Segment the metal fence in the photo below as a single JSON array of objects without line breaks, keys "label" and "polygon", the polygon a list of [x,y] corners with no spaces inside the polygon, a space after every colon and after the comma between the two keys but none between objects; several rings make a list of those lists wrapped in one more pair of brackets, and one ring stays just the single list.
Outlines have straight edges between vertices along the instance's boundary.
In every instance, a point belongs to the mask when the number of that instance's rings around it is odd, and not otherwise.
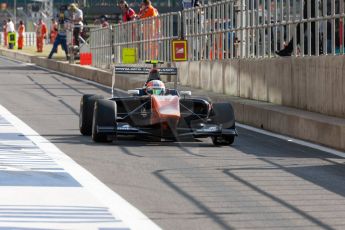
[{"label": "metal fence", "polygon": [[92,29],[90,35],[90,48],[92,55],[92,65],[99,68],[106,68],[106,69],[110,68],[110,67],[112,63],[112,29],[110,28],[99,28],[95,29]]},{"label": "metal fence", "polygon": [[[183,11],[184,37],[188,39],[189,47],[189,60],[203,60],[240,58],[267,57],[275,56],[275,51],[284,56],[294,55],[297,56],[331,54],[343,54],[344,50],[344,0],[288,0],[284,1],[270,0],[227,0]],[[284,48],[283,52],[277,52]]]},{"label": "metal fence", "polygon": [[[34,32],[25,32],[24,35],[24,46],[36,46],[36,33]],[[0,34],[0,44],[3,45],[4,45],[4,34],[2,31]],[[17,33],[17,37],[18,39],[18,35]]]},{"label": "metal fence", "polygon": [[168,62],[171,61],[171,44],[173,39],[178,39],[181,34],[181,12],[171,13],[163,14],[157,17],[134,21],[113,26],[113,46],[115,57],[115,63],[121,63],[122,59],[122,48],[137,48],[137,54],[138,60],[157,59]]},{"label": "metal fence", "polygon": [[[288,56],[335,55],[344,53],[344,0],[224,0],[179,12],[164,14],[158,17],[118,24],[112,28],[113,37],[109,37],[109,31],[102,29],[94,30],[91,34],[91,43],[94,65],[105,64],[107,65],[112,62],[122,63],[122,48],[136,48],[139,61],[147,59],[156,59],[171,62],[171,43],[173,39],[183,38],[188,40],[188,60],[211,60],[241,58],[255,58],[272,57],[278,55]],[[113,60],[110,56],[110,42],[112,42]]]}]

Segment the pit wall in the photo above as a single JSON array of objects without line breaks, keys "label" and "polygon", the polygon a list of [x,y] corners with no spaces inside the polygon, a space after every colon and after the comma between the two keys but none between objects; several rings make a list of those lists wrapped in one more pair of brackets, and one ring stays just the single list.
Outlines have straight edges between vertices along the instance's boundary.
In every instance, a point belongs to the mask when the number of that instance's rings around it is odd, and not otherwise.
[{"label": "pit wall", "polygon": [[337,117],[345,118],[345,56],[320,56],[322,57],[284,58],[259,59],[223,60],[221,61],[217,60],[212,62],[206,61],[185,62],[177,64],[179,71],[179,77],[182,85],[193,87],[219,93],[272,103]]}]

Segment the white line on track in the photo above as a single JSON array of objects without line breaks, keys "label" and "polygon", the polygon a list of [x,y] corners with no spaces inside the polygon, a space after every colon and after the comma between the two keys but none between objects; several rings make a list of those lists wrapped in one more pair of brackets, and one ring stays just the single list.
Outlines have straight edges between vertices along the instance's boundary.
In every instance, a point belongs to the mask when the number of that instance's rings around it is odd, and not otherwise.
[{"label": "white line on track", "polygon": [[0,115],[13,125],[17,130],[30,140],[51,158],[60,166],[63,168],[88,191],[99,201],[106,207],[108,207],[110,212],[116,217],[121,219],[126,225],[132,229],[160,229],[158,226],[142,213],[117,194],[114,192],[100,181],[89,172],[75,162],[74,161],[46,139],[41,136],[22,121],[7,110],[7,109],[0,105]]},{"label": "white line on track", "polygon": [[[236,122],[237,126],[251,131],[263,134],[269,136],[277,138],[291,142],[304,146],[329,153],[337,156],[345,158],[345,153],[331,148],[326,147],[313,143],[293,138],[283,135],[260,129],[250,126],[242,124]],[[38,66],[35,64],[29,63],[25,63],[21,62],[24,64],[37,67],[44,70],[58,73],[80,81],[111,89],[111,87],[106,86],[93,81],[88,80],[79,78],[68,74]],[[15,60],[10,58],[4,57],[6,59],[12,60],[18,62],[20,62],[20,61]],[[126,91],[119,89],[115,89],[121,92],[127,93]]]},{"label": "white line on track", "polygon": [[311,148],[332,154],[340,157],[345,158],[345,153],[331,148],[326,147],[316,144],[305,141],[290,137],[274,133],[271,132],[246,125],[238,123],[236,123],[236,126],[255,132],[265,135],[277,138],[283,140],[303,146]]}]

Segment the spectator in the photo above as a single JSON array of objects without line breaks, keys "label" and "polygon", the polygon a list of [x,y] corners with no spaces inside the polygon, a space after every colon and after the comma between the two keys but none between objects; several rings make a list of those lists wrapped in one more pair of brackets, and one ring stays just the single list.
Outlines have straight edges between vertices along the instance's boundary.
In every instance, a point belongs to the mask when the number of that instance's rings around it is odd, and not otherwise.
[{"label": "spectator", "polygon": [[201,6],[200,2],[198,1],[200,0],[182,0],[183,9],[189,9],[187,8],[197,7]]},{"label": "spectator", "polygon": [[138,16],[141,19],[152,17],[158,16],[159,14],[157,9],[153,7],[150,0],[143,0],[142,5],[142,7]]},{"label": "spectator", "polygon": [[70,4],[69,8],[72,13],[72,18],[74,26],[73,33],[74,40],[74,44],[79,47],[79,36],[82,30],[83,24],[83,13],[81,9],[79,9],[75,3],[71,3],[73,4]]},{"label": "spectator", "polygon": [[[293,51],[293,44],[294,42],[292,38],[284,49],[277,51],[276,52],[277,55],[282,56],[291,56],[291,55]],[[311,39],[311,54],[315,56],[315,22],[311,22],[311,37],[308,39]],[[300,32],[301,23],[300,22],[297,26],[296,44],[299,45],[301,41],[301,39],[305,39],[307,37],[301,37]],[[308,0],[303,0],[303,18],[306,19],[308,18]],[[310,0],[311,6],[311,18],[315,18],[315,3],[317,3],[317,1],[316,0],[312,0],[311,2]],[[304,53],[308,53],[308,46],[305,42],[304,49]],[[306,32],[307,27],[305,24],[304,28],[304,32]]]},{"label": "spectator", "polygon": [[9,18],[7,24],[7,33],[14,32],[15,32],[15,27],[13,22],[12,19]]},{"label": "spectator", "polygon": [[109,26],[109,24],[106,16],[104,15],[103,15],[100,20],[101,22],[101,27],[104,28],[108,28]]},{"label": "spectator", "polygon": [[58,30],[58,25],[57,21],[53,18],[51,22],[50,31],[50,44],[53,44],[57,36]]},{"label": "spectator", "polygon": [[137,16],[135,12],[132,8],[130,8],[126,1],[120,1],[119,4],[119,6],[122,12],[122,22],[124,23],[129,21],[133,21]]},{"label": "spectator", "polygon": [[95,18],[97,19],[94,19],[93,25],[96,26],[101,26],[101,19],[99,18]]},{"label": "spectator", "polygon": [[15,27],[13,22],[9,17],[7,24],[7,34],[11,34],[9,35],[8,46],[9,49],[13,49],[15,45],[16,40],[15,39]]},{"label": "spectator", "polygon": [[18,30],[18,49],[22,50],[21,49],[23,48],[24,42],[24,38],[25,28],[24,24],[22,20],[20,20]]},{"label": "spectator", "polygon": [[36,26],[36,38],[37,52],[43,52],[44,39],[46,38],[47,33],[47,29],[46,25],[41,18],[40,20],[39,18],[38,24]]},{"label": "spectator", "polygon": [[7,47],[7,22],[5,19],[3,22],[3,30],[4,42],[4,46]]},{"label": "spectator", "polygon": [[[57,49],[60,44],[62,48],[64,50],[66,55],[66,59],[69,60],[68,52],[67,41],[66,37],[67,37],[66,33],[67,29],[67,24],[65,19],[64,14],[61,13],[59,19],[57,36],[54,42],[53,47],[48,57],[48,59],[51,59],[54,53],[57,53]],[[64,9],[63,6],[60,10],[61,11],[65,10]]]}]

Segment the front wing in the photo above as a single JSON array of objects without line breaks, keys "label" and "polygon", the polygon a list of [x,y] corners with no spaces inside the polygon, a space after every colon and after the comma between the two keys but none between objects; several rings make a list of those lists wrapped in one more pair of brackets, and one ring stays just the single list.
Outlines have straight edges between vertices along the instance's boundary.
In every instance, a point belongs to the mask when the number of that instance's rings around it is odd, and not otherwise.
[{"label": "front wing", "polygon": [[[171,131],[175,138],[188,136],[192,136],[196,138],[210,137],[215,136],[238,136],[236,128],[222,128],[222,125],[214,124],[204,124],[203,126],[196,128],[184,128],[178,127]],[[120,122],[115,126],[98,126],[96,130],[100,133],[103,133],[111,135],[136,135],[153,136],[165,138],[166,137],[168,138],[172,136],[165,136],[160,133],[160,129],[156,127],[134,127],[127,123]]]}]

